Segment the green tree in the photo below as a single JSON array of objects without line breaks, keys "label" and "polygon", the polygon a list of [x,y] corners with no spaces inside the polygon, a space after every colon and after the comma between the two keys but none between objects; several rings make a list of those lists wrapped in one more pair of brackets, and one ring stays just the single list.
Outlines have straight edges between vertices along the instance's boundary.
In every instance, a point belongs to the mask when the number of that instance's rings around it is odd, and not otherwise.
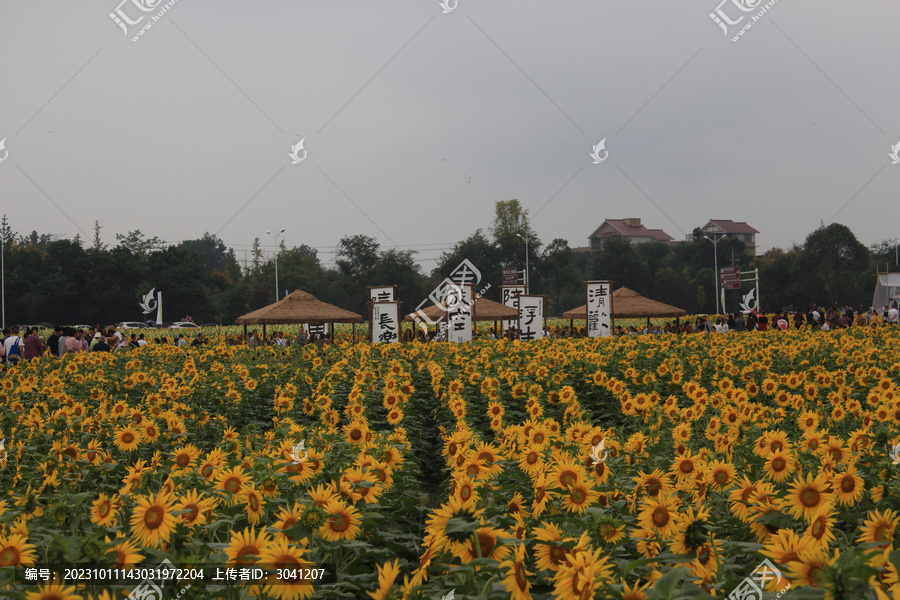
[{"label": "green tree", "polygon": [[858,240],[849,228],[841,224],[835,223],[825,227],[820,227],[807,236],[795,265],[794,277],[801,284],[800,288],[811,295],[810,301],[829,303],[833,305],[854,304],[869,304],[870,294],[865,291],[866,285],[871,279],[869,250]]}]

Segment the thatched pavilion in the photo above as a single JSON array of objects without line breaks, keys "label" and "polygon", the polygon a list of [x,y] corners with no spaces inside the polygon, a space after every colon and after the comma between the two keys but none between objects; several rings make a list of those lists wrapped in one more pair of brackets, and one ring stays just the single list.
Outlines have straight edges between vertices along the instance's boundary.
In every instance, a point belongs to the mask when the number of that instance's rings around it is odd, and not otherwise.
[{"label": "thatched pavilion", "polygon": [[281,300],[267,306],[238,317],[235,322],[244,326],[244,335],[247,335],[247,325],[263,325],[263,337],[266,337],[266,324],[295,324],[352,323],[354,340],[356,336],[355,324],[363,322],[363,317],[355,313],[318,300],[312,295],[301,290],[296,290]]},{"label": "thatched pavilion", "polygon": [[[479,296],[475,299],[472,309],[472,321],[494,321],[496,328],[496,323],[502,320],[506,320],[510,321],[519,319],[519,313],[517,309]],[[436,304],[421,310],[432,322],[439,322],[446,319],[448,313]],[[404,317],[404,322],[416,322],[417,313],[410,313]]]},{"label": "thatched pavilion", "polygon": [[[612,318],[646,318],[648,325],[651,317],[680,317],[689,314],[685,310],[660,302],[646,298],[628,288],[622,287],[612,292]],[[582,306],[565,312],[562,316],[570,320],[570,328],[574,319],[587,320],[587,305]]]}]

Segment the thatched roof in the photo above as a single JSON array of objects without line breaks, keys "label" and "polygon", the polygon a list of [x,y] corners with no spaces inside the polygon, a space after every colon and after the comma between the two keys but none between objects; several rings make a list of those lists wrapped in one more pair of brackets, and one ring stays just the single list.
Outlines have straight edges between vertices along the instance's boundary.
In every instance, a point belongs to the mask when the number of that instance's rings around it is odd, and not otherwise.
[{"label": "thatched roof", "polygon": [[[518,320],[519,316],[517,309],[482,297],[477,297],[474,303],[473,310],[473,321],[481,321]],[[447,313],[436,305],[432,305],[422,311],[426,314],[428,318],[435,322],[446,317]],[[415,321],[415,313],[410,313],[404,319],[404,321],[411,322]]]},{"label": "thatched roof", "polygon": [[238,317],[235,323],[244,325],[259,324],[289,324],[312,323],[358,323],[363,321],[362,316],[327,303],[320,301],[310,294],[301,290],[297,290],[278,302]]},{"label": "thatched roof", "polygon": [[[686,316],[688,312],[679,308],[643,297],[630,289],[623,287],[612,292],[613,318],[675,317]],[[586,320],[588,308],[584,305],[568,311],[563,314],[563,318]]]}]

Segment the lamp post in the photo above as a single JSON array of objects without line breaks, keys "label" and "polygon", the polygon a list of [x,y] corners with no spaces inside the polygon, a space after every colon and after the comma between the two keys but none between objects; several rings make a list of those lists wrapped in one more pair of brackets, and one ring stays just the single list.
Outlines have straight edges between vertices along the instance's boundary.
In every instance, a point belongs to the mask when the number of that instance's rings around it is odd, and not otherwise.
[{"label": "lamp post", "polygon": [[524,240],[526,244],[526,258],[525,281],[526,293],[530,292],[529,291],[530,276],[529,267],[529,243],[527,237],[517,233],[516,235]]},{"label": "lamp post", "polygon": [[707,236],[703,237],[713,243],[714,247],[714,265],[715,273],[714,272],[715,281],[716,312],[717,316],[719,313],[719,274],[717,262],[717,243],[722,239],[721,237],[714,239]]},{"label": "lamp post", "polygon": [[273,241],[275,245],[275,268],[276,290],[276,302],[280,300],[279,293],[278,265],[278,249],[277,240],[279,236],[285,232],[285,229],[283,229],[278,232],[274,234],[267,230],[266,233],[268,235],[273,235]]}]

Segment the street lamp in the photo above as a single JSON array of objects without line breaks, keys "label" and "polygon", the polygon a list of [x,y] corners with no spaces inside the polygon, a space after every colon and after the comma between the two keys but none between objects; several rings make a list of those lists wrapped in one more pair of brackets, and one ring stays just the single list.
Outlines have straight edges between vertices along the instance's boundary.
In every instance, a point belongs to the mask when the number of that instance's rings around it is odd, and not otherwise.
[{"label": "street lamp", "polygon": [[526,244],[526,259],[525,280],[526,294],[529,290],[529,280],[530,276],[529,269],[529,243],[527,237],[517,233],[516,235],[524,240]]},{"label": "street lamp", "polygon": [[714,239],[708,236],[704,236],[704,238],[712,242],[714,246],[714,267],[715,271],[714,275],[715,279],[715,288],[716,310],[716,314],[719,315],[719,272],[717,262],[717,243],[722,239],[721,237]]},{"label": "street lamp", "polygon": [[276,302],[280,300],[279,295],[278,265],[278,249],[277,240],[279,236],[285,232],[285,229],[283,229],[278,232],[274,234],[267,230],[266,233],[268,235],[274,235],[273,241],[275,245],[275,267],[276,289]]}]

